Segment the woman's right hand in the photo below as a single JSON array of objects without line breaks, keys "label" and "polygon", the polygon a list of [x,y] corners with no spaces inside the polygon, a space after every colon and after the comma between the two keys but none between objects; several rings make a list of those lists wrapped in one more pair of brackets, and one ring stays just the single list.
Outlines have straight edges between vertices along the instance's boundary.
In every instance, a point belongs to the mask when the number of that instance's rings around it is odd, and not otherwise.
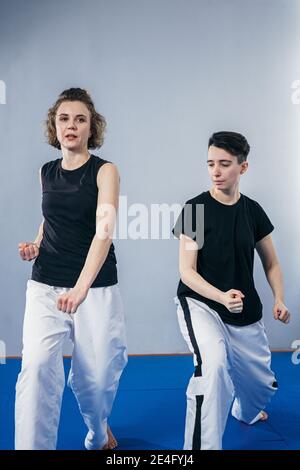
[{"label": "woman's right hand", "polygon": [[39,247],[36,243],[32,242],[23,242],[19,243],[19,251],[20,257],[24,260],[30,261],[31,260],[36,258],[39,254]]},{"label": "woman's right hand", "polygon": [[222,293],[221,298],[221,303],[232,313],[241,313],[243,309],[243,300],[241,300],[245,297],[244,295],[241,291],[234,289],[230,289],[229,291],[225,292]]}]

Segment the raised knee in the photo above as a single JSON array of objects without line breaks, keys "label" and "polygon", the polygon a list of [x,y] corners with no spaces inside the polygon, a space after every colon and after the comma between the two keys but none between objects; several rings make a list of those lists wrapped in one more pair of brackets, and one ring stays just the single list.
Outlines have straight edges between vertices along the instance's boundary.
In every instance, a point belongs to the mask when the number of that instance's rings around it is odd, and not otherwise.
[{"label": "raised knee", "polygon": [[224,371],[227,367],[227,357],[225,345],[223,342],[219,342],[211,347],[211,350],[207,349],[207,354],[203,358],[203,368],[208,372],[213,374],[217,374]]}]

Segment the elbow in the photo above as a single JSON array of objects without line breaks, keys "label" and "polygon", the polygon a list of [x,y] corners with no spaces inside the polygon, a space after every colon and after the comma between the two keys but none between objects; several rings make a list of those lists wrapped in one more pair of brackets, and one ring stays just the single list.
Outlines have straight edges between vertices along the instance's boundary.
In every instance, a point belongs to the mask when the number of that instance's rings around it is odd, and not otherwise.
[{"label": "elbow", "polygon": [[191,269],[184,268],[180,268],[179,270],[180,274],[180,277],[183,283],[187,285],[189,281]]},{"label": "elbow", "polygon": [[268,275],[275,270],[280,270],[280,265],[278,261],[278,260],[275,261],[270,263],[264,267],[264,268],[266,275]]},{"label": "elbow", "polygon": [[183,281],[184,273],[185,275],[185,270],[179,263],[179,271],[180,277]]}]

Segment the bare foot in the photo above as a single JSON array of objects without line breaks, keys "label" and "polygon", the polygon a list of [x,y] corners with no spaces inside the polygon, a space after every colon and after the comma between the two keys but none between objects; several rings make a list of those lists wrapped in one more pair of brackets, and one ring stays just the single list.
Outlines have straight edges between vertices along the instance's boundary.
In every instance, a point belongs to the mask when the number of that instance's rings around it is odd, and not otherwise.
[{"label": "bare foot", "polygon": [[268,418],[268,414],[264,411],[260,411],[260,413],[249,423],[248,424],[252,425],[260,421],[266,421]]},{"label": "bare foot", "polygon": [[114,436],[109,426],[108,425],[107,430],[108,440],[106,444],[102,447],[102,450],[112,450],[116,448],[118,444],[117,441]]},{"label": "bare foot", "polygon": [[268,419],[268,415],[265,411],[261,411],[261,416],[260,421],[266,421]]}]

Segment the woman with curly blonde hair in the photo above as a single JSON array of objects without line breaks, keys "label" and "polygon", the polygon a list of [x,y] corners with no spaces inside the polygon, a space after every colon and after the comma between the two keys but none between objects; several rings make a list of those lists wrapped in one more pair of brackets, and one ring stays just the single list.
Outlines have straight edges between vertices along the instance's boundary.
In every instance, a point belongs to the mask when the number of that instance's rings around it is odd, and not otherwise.
[{"label": "woman with curly blonde hair", "polygon": [[55,450],[62,395],[65,383],[62,350],[64,341],[69,337],[74,345],[68,383],[74,392],[82,415],[88,430],[85,442],[86,449],[113,449],[117,443],[107,423],[116,393],[120,376],[127,362],[123,308],[118,285],[115,253],[112,241],[119,195],[119,175],[116,165],[89,153],[89,149],[101,148],[106,124],[105,119],[96,111],[92,100],[87,91],[79,88],[72,88],[62,92],[54,105],[49,109],[46,124],[48,143],[61,151],[62,157],[44,164],[40,170],[40,179],[42,190],[42,210],[44,219],[34,242],[23,242],[18,245],[21,259],[29,261],[35,259],[31,278],[27,284],[25,315],[24,319],[22,368],[17,380],[15,418],[16,426],[15,449]]}]

